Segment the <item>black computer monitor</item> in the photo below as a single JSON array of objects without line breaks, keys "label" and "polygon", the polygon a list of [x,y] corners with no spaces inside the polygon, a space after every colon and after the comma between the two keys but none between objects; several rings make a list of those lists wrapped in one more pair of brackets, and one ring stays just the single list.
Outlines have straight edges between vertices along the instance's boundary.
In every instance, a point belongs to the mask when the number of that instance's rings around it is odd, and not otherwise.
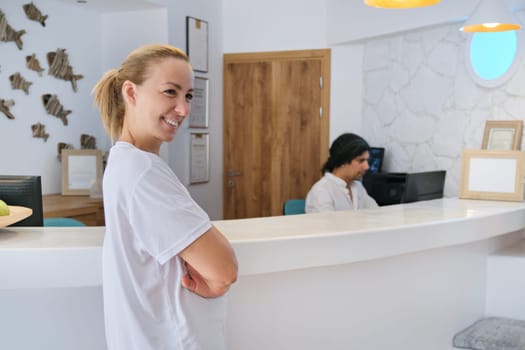
[{"label": "black computer monitor", "polygon": [[13,226],[43,226],[43,216],[42,199],[41,180],[41,176],[24,176],[7,175],[3,176],[0,176],[0,199],[4,201],[9,205],[27,207],[32,209],[33,211],[32,215],[27,218],[12,225]]},{"label": "black computer monitor", "polygon": [[370,147],[369,152],[369,157],[368,161],[369,165],[369,170],[367,170],[371,173],[377,173],[381,172],[382,168],[383,161],[385,149],[381,147]]},{"label": "black computer monitor", "polygon": [[407,174],[405,185],[405,189],[401,198],[401,203],[407,203],[433,199],[442,198],[443,196],[445,178],[446,174],[446,170],[441,170],[437,171],[433,171]]},{"label": "black computer monitor", "polygon": [[397,204],[401,204],[401,198],[405,189],[406,173],[377,173],[367,172],[362,179],[362,183],[368,193],[377,203],[380,206]]}]

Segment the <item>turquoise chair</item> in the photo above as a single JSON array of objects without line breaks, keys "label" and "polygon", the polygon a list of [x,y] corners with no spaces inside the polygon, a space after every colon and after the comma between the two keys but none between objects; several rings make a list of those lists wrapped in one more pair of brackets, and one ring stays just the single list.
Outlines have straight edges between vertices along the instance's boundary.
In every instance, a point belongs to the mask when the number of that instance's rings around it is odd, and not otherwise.
[{"label": "turquoise chair", "polygon": [[283,208],[283,214],[286,215],[291,215],[304,214],[305,212],[305,200],[303,199],[290,199],[285,202]]},{"label": "turquoise chair", "polygon": [[44,226],[47,227],[73,227],[86,226],[85,224],[75,219],[66,217],[55,217],[53,218],[44,218]]}]

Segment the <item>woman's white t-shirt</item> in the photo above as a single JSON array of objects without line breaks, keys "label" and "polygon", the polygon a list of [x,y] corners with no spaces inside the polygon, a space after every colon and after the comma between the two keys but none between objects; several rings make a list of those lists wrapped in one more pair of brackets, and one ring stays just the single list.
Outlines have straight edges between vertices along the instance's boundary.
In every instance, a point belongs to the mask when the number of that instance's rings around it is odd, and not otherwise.
[{"label": "woman's white t-shirt", "polygon": [[[364,187],[360,181],[352,181],[348,187],[346,182],[342,179],[327,171],[322,178],[313,185],[306,197],[305,212],[308,213],[332,211],[365,209],[379,207],[374,199],[368,195]],[[352,200],[350,197],[349,186],[352,193]]]},{"label": "woman's white t-shirt", "polygon": [[111,150],[104,176],[103,185],[106,231],[103,247],[103,291],[106,337],[109,350],[168,350],[225,349],[224,336],[225,302],[224,298],[205,299],[181,287],[181,279],[185,271],[182,261],[177,255],[211,227],[209,216],[193,201],[188,192],[165,162],[157,155],[143,151],[126,142],[117,142]]}]

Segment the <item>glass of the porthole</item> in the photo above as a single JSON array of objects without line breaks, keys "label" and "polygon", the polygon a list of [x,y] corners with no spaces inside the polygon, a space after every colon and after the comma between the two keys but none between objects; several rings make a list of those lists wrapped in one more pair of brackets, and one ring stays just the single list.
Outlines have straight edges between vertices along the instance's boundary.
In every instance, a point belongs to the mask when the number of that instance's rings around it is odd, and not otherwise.
[{"label": "glass of the porthole", "polygon": [[[523,56],[524,50],[521,42],[523,34],[518,31],[511,31],[499,36],[508,39],[504,45],[505,40],[497,41],[492,41],[488,40],[488,44],[477,40],[488,38],[498,38],[498,35],[492,36],[479,36],[479,34],[488,34],[486,33],[477,33],[470,35],[467,41],[465,59],[466,67],[468,72],[475,83],[483,87],[495,87],[500,85],[507,81],[516,71]],[[484,47],[483,55],[485,59],[494,60],[491,56],[495,56],[497,60],[501,60],[499,71],[500,72],[499,77],[491,79],[484,78],[477,73],[474,68],[473,63],[480,54],[475,52],[475,47],[481,43]],[[507,56],[512,58],[503,59],[497,56],[502,55],[502,50],[496,46],[491,46],[491,42],[498,45],[502,45],[508,49],[510,48],[509,52]],[[491,77],[498,75],[498,74],[492,73]],[[506,70],[504,65],[507,65]],[[500,32],[500,34],[506,32]],[[474,45],[474,51],[472,48]]]}]

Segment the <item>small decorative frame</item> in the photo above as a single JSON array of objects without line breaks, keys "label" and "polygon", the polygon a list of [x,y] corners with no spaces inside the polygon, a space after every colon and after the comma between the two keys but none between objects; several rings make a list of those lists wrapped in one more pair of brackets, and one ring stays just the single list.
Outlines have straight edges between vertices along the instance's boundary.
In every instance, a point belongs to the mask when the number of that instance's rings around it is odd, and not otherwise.
[{"label": "small decorative frame", "polygon": [[463,150],[460,189],[459,198],[468,199],[494,200],[513,201],[523,201],[524,195],[524,152],[520,151],[471,150]]},{"label": "small decorative frame", "polygon": [[193,98],[191,104],[191,112],[189,118],[189,128],[208,128],[208,110],[209,100],[208,95],[209,83],[208,78],[200,77],[195,77],[194,84],[194,91]]},{"label": "small decorative frame", "polygon": [[523,121],[521,120],[502,121],[498,120],[488,120],[485,124],[484,134],[482,144],[482,149],[497,150],[518,150],[521,148],[521,144],[523,127]]},{"label": "small decorative frame", "polygon": [[62,195],[89,195],[91,186],[102,178],[102,152],[99,150],[83,150],[63,149],[61,153],[62,159]]},{"label": "small decorative frame", "polygon": [[204,183],[209,181],[209,133],[190,133],[190,184],[195,184]]},{"label": "small decorative frame", "polygon": [[201,72],[208,72],[208,22],[203,20],[188,16],[186,18],[186,43],[187,53],[194,70]]}]

